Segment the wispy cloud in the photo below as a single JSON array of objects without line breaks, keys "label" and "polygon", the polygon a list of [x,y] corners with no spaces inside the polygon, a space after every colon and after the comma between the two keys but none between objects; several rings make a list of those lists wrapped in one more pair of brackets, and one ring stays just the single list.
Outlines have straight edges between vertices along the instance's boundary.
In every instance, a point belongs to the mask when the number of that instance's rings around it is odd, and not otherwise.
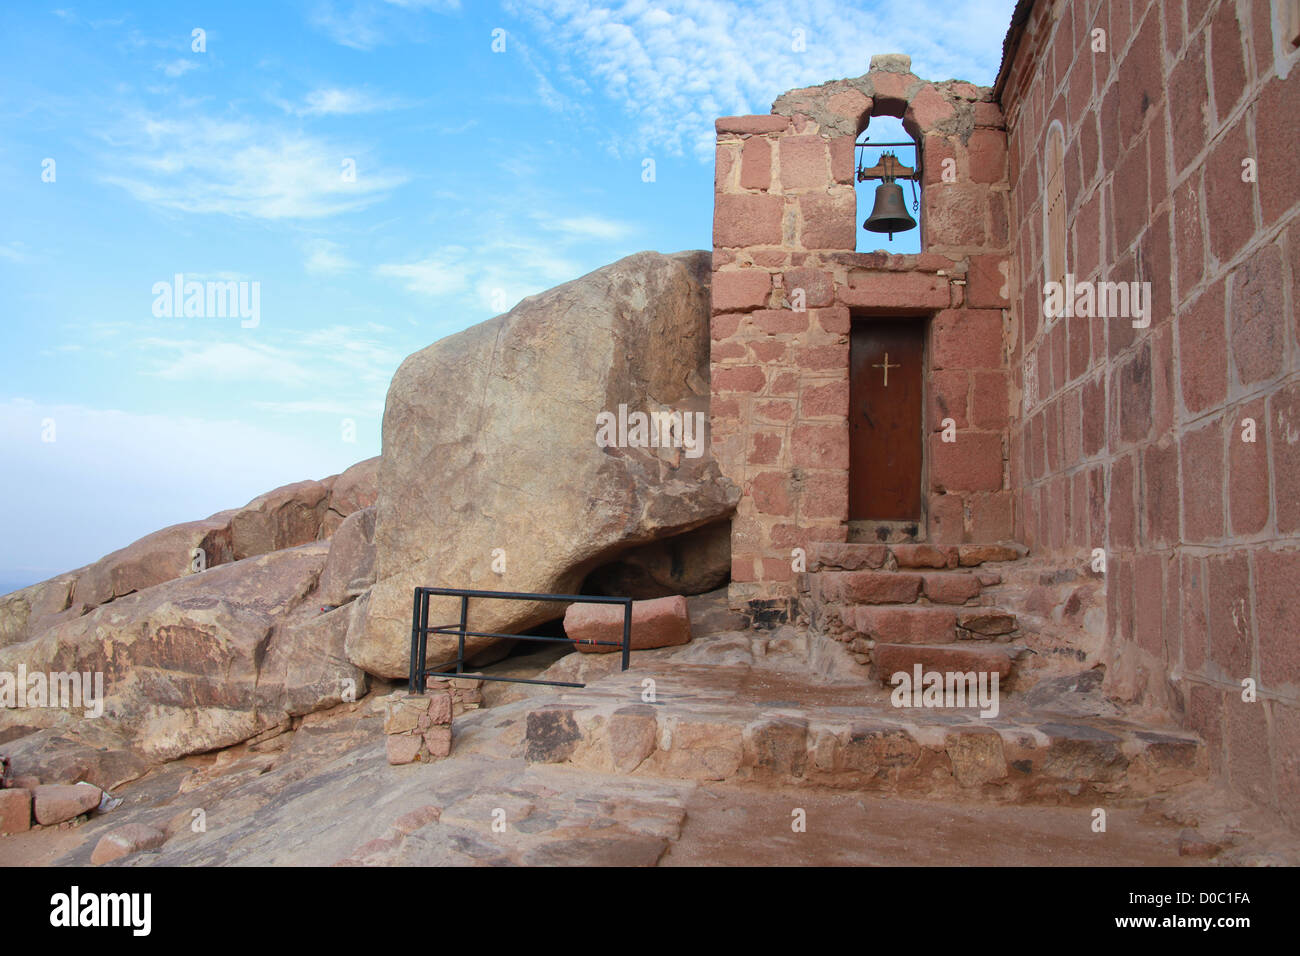
[{"label": "wispy cloud", "polygon": [[788,89],[865,73],[872,53],[910,51],[917,74],[940,80],[954,76],[991,83],[1013,5],[1012,0],[979,0],[958,6],[873,3],[854,11],[826,0],[735,2],[724,0],[664,0],[653,5],[637,0],[614,4],[575,0],[559,4],[545,0],[506,0],[506,9],[529,24],[535,37],[563,61],[576,64],[594,86],[636,120],[635,147],[646,151],[652,147],[674,155],[689,151],[710,162],[713,156],[713,120],[721,114],[767,112],[776,96]]},{"label": "wispy cloud", "polygon": [[376,97],[362,90],[337,88],[322,88],[311,91],[300,105],[282,103],[282,108],[299,116],[351,115],[385,111],[401,107],[404,102],[395,98]]},{"label": "wispy cloud", "polygon": [[179,58],[168,62],[158,64],[156,68],[162,70],[166,76],[174,78],[179,77],[191,70],[196,69],[198,65],[196,61],[191,59]]},{"label": "wispy cloud", "polygon": [[364,51],[392,42],[415,22],[410,15],[428,11],[451,13],[460,10],[460,0],[319,0],[309,12],[309,22],[340,45]]},{"label": "wispy cloud", "polygon": [[[404,176],[367,167],[362,151],[264,123],[193,116],[167,117],[137,115],[110,137],[119,150],[111,167],[121,170],[103,179],[122,188],[138,200],[167,209],[189,213],[212,213],[270,220],[319,218],[368,207],[406,180]],[[349,162],[356,172],[349,177]]]},{"label": "wispy cloud", "polygon": [[344,273],[355,267],[355,263],[344,255],[338,243],[323,239],[314,239],[303,244],[306,256],[304,267],[308,273],[319,275]]}]

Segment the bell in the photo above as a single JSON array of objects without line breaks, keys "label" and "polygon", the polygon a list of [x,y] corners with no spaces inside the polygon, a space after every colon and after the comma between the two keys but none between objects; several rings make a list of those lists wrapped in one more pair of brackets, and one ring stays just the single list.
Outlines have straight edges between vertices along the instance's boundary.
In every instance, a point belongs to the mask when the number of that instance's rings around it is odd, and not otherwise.
[{"label": "bell", "polygon": [[864,229],[878,233],[887,233],[891,242],[893,233],[910,230],[916,226],[916,222],[907,211],[902,186],[895,182],[882,182],[877,188],[872,212],[863,225]]}]

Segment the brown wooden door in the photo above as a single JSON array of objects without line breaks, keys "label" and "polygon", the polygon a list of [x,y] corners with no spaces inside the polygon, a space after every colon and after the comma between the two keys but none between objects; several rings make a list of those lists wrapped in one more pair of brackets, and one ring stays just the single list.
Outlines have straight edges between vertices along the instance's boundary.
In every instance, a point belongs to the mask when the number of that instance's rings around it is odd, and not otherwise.
[{"label": "brown wooden door", "polygon": [[851,334],[850,373],[850,520],[915,520],[921,518],[922,460],[922,391],[923,323],[918,320],[867,319],[854,321]]}]

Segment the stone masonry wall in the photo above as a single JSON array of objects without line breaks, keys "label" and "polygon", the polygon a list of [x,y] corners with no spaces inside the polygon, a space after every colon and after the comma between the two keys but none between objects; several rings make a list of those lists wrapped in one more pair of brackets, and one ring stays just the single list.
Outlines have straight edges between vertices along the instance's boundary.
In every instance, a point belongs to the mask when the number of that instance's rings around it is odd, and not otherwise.
[{"label": "stone masonry wall", "polygon": [[[1087,568],[1093,548],[1105,549],[1110,693],[1172,712],[1207,740],[1214,765],[1236,788],[1300,821],[1300,394],[1300,61],[1283,30],[1286,0],[1063,0],[1034,4],[1000,95],[1008,126],[1017,285],[1010,354],[1013,386],[1010,462],[1017,538],[1068,566]],[[1152,282],[1154,309],[1148,329],[1124,319],[1043,318],[1043,153],[1052,121],[1064,126],[1068,271],[1081,279]],[[1258,686],[1257,702],[1243,701],[1244,678]]]},{"label": "stone masonry wall", "polygon": [[[930,438],[926,505],[928,538],[947,543],[1000,540],[1011,536],[1011,494],[1007,476],[1006,249],[1010,241],[1006,141],[1001,113],[988,90],[960,82],[930,83],[913,76],[906,56],[882,56],[865,76],[787,93],[776,101],[771,114],[717,120],[712,317],[712,435],[715,458],[744,493],[733,523],[731,603],[760,622],[786,619],[796,591],[792,551],[815,541],[846,541],[848,512],[849,323],[873,315],[907,315],[928,323],[927,426]],[[855,140],[873,114],[898,116],[923,149],[922,254],[907,256],[854,252],[859,231],[854,184]],[[947,416],[957,423],[957,442],[940,443],[936,434]]]}]

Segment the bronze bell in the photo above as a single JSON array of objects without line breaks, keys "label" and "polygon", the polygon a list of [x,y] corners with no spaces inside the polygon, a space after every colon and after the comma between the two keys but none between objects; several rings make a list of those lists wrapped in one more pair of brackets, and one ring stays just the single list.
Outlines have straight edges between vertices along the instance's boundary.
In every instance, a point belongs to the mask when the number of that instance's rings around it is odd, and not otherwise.
[{"label": "bronze bell", "polygon": [[887,233],[891,242],[893,233],[906,231],[915,227],[916,223],[907,210],[902,186],[895,182],[886,181],[877,186],[873,210],[863,225],[864,229],[878,233]]}]

